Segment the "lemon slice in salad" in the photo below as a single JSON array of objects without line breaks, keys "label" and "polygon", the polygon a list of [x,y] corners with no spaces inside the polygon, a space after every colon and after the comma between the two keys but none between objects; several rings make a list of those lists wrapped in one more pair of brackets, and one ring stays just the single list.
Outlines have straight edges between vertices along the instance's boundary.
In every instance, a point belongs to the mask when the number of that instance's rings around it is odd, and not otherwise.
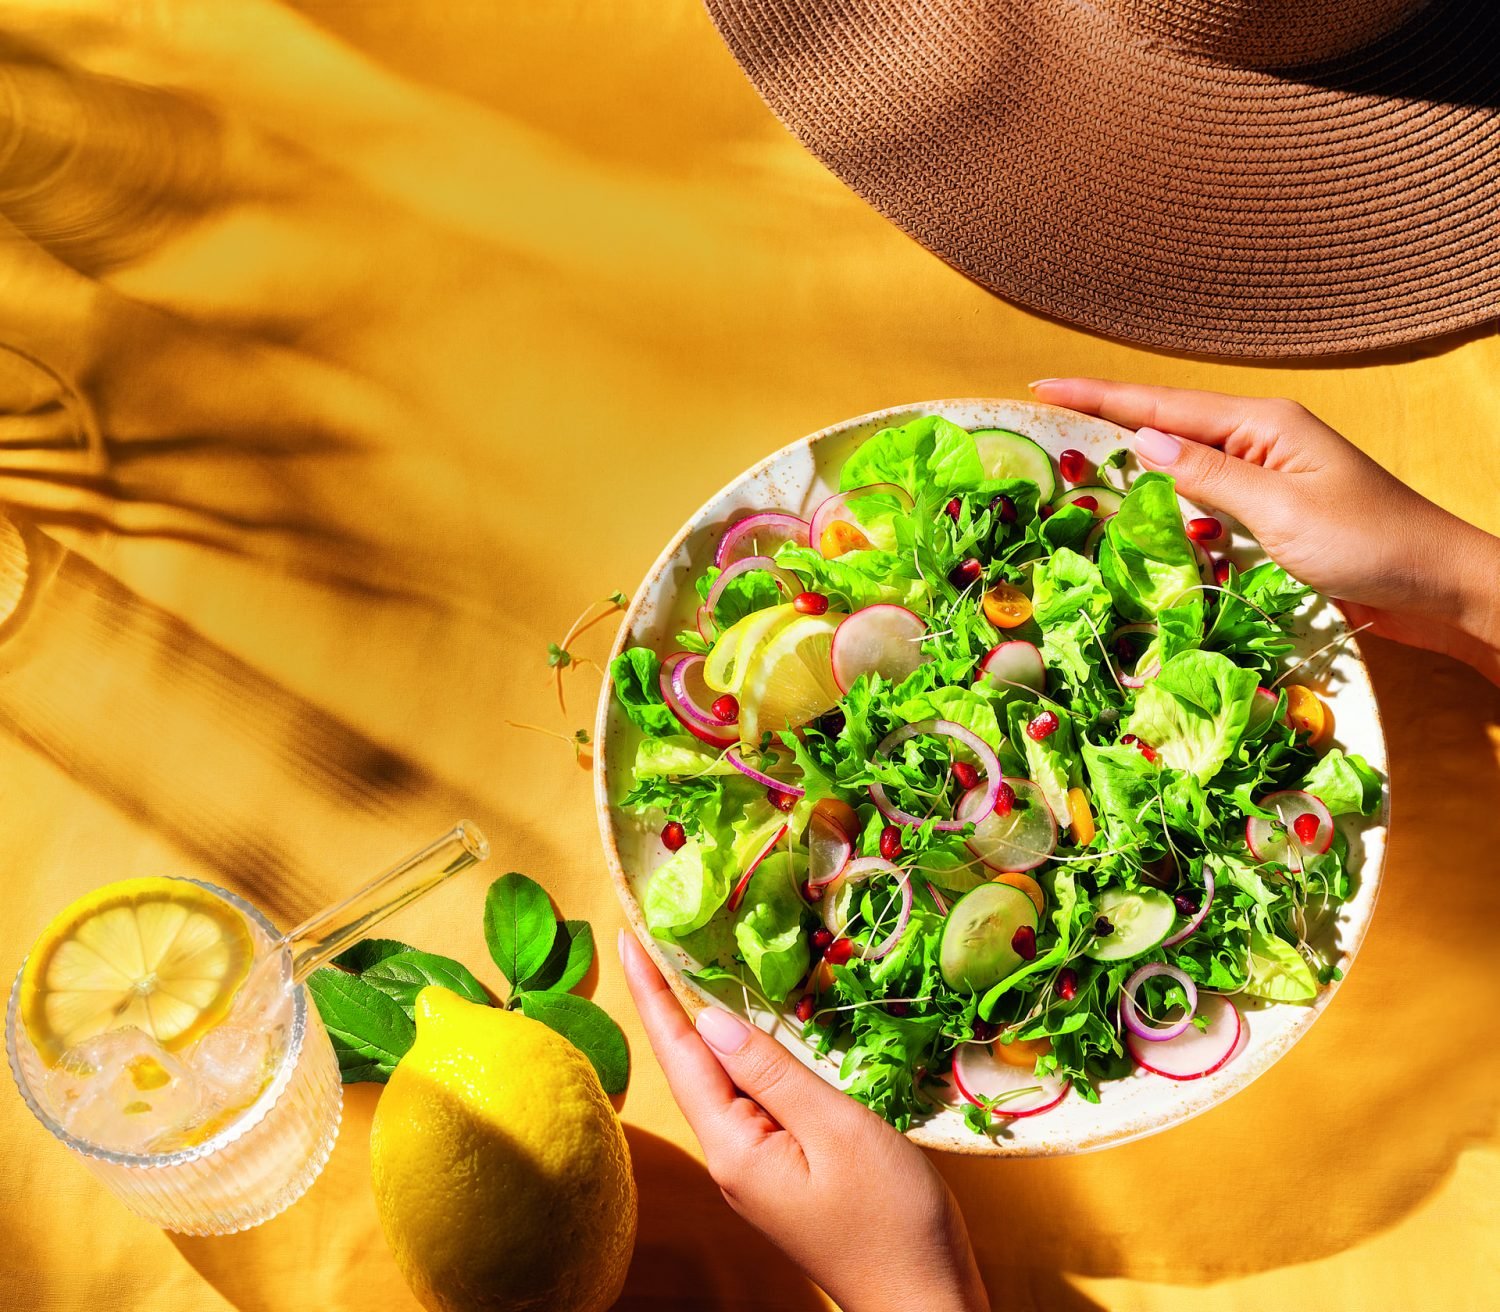
[{"label": "lemon slice in salad", "polygon": [[726,630],[715,642],[707,657],[704,667],[704,679],[709,687],[720,693],[739,693],[762,645],[781,629],[796,619],[798,613],[792,604],[788,603],[752,612]]},{"label": "lemon slice in salad", "polygon": [[751,669],[740,694],[741,711],[740,722],[742,742],[756,743],[763,732],[795,728],[836,707],[841,695],[834,681],[831,666],[832,637],[844,615],[829,613],[818,616],[801,616],[776,632],[750,662]]},{"label": "lemon slice in salad", "polygon": [[19,1006],[26,1032],[44,1060],[53,1065],[71,1046],[102,1033],[134,1025],[168,1049],[186,1046],[223,1019],[250,970],[255,946],[244,916],[216,896],[186,880],[155,877],[116,882],[75,901],[46,926],[23,969]]}]

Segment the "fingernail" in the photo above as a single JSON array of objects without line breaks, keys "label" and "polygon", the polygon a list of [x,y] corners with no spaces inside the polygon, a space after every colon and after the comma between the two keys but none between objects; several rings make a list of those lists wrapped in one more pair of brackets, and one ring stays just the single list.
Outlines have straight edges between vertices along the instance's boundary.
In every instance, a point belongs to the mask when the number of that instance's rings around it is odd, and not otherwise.
[{"label": "fingernail", "polygon": [[726,1011],[716,1007],[706,1007],[697,1014],[696,1026],[700,1035],[711,1048],[724,1055],[732,1055],[743,1047],[749,1035],[749,1029],[746,1024]]},{"label": "fingernail", "polygon": [[1046,378],[1027,383],[1028,390],[1034,390],[1047,384],[1059,381],[1057,378]]},{"label": "fingernail", "polygon": [[1166,466],[1172,464],[1179,455],[1181,446],[1179,439],[1153,428],[1144,427],[1137,430],[1135,438],[1135,450],[1144,461],[1155,466]]}]

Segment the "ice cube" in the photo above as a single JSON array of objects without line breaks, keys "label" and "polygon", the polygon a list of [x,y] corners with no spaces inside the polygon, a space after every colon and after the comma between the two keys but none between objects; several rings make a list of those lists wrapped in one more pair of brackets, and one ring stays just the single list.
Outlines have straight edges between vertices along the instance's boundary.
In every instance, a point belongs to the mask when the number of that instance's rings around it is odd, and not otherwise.
[{"label": "ice cube", "polygon": [[215,1101],[226,1105],[243,1106],[254,1100],[274,1071],[275,1032],[226,1024],[213,1029],[195,1045],[186,1058],[193,1075],[208,1090]]},{"label": "ice cube", "polygon": [[72,1047],[58,1062],[48,1080],[48,1094],[60,1123],[69,1133],[116,1152],[148,1151],[156,1140],[194,1121],[202,1113],[203,1090],[186,1065],[141,1030],[131,1027],[99,1034]]}]

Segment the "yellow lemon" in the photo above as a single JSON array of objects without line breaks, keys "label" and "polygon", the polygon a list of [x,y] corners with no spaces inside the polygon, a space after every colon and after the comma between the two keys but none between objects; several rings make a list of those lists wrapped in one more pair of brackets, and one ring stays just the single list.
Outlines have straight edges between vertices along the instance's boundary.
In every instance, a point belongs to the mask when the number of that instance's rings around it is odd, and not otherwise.
[{"label": "yellow lemon", "polygon": [[779,731],[798,727],[836,707],[840,694],[832,675],[831,650],[833,635],[844,615],[831,612],[818,616],[799,616],[778,629],[754,656],[752,671],[740,691],[740,728],[742,741],[757,745],[764,730]]},{"label": "yellow lemon", "polygon": [[255,946],[245,918],[231,905],[190,881],[168,878],[139,878],[108,885],[72,903],[47,926],[28,957],[22,977],[19,1005],[26,1031],[43,1059],[53,1065],[69,1047],[104,1032],[134,1025],[169,1049],[186,1046],[224,1018],[249,972]]},{"label": "yellow lemon", "polygon": [[423,1305],[434,1312],[604,1312],[620,1295],[635,1240],[637,1195],[624,1133],[590,1063],[572,1044],[542,1024],[512,1012],[469,1002],[442,988],[428,986],[416,999],[416,1041],[393,1073],[376,1109],[371,1136],[373,1186],[383,1227],[400,1269]]}]

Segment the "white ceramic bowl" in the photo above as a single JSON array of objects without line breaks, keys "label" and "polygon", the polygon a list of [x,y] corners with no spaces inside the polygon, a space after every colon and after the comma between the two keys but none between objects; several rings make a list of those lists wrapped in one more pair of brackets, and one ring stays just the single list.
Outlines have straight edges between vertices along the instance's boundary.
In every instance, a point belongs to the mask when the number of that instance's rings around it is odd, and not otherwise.
[{"label": "white ceramic bowl", "polygon": [[[693,625],[695,577],[710,563],[715,542],[728,525],[750,511],[777,508],[806,516],[836,486],[838,469],[857,444],[880,429],[937,413],[966,428],[1005,428],[1025,433],[1054,455],[1073,447],[1096,461],[1129,441],[1122,429],[1098,419],[1034,403],[968,399],[919,403],[863,415],[803,438],[762,461],[709,500],[672,539],[634,597],[615,649],[644,644],[664,654],[673,649],[672,634]],[[994,1140],[970,1132],[958,1111],[946,1110],[909,1132],[923,1146],[981,1155],[1036,1156],[1091,1151],[1156,1133],[1210,1109],[1263,1075],[1310,1027],[1337,991],[1333,984],[1307,1006],[1239,1000],[1248,1036],[1237,1055],[1218,1072],[1195,1081],[1178,1082],[1144,1072],[1101,1085],[1098,1105],[1072,1095],[1049,1113],[1011,1120]],[[613,805],[630,786],[629,769],[639,735],[615,704],[606,683],[596,726],[596,804],[607,860],[631,925],[686,1006],[693,1011],[713,999],[779,1037],[799,1058],[835,1084],[838,1063],[817,1056],[800,1038],[800,1028],[731,989],[703,990],[680,974],[694,964],[677,948],[653,941],[639,907],[650,874],[667,857],[656,829]],[[1371,684],[1352,638],[1305,666],[1297,676],[1317,686],[1334,713],[1336,744],[1364,756],[1384,776],[1387,765],[1384,738]],[[1386,839],[1388,795],[1376,817],[1356,824],[1338,822],[1349,838],[1356,889],[1321,936],[1346,973],[1359,947],[1375,906]],[[1343,630],[1342,616],[1332,604],[1321,600],[1301,615],[1294,635],[1299,656],[1311,654]],[[1215,546],[1244,567],[1265,557],[1239,524],[1220,514],[1229,536]]]}]

